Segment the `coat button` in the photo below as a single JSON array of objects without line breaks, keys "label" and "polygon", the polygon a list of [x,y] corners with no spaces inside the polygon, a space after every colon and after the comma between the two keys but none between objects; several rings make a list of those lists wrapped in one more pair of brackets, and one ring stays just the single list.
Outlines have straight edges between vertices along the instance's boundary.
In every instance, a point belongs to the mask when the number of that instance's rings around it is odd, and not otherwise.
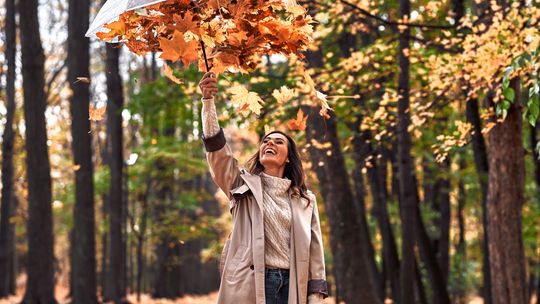
[{"label": "coat button", "polygon": [[250,269],[253,270],[254,270],[254,265],[250,265]]}]

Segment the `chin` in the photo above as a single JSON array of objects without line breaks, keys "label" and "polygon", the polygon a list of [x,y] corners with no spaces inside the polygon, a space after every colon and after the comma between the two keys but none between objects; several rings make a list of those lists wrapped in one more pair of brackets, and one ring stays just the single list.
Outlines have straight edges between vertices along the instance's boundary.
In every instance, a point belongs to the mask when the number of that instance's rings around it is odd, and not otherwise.
[{"label": "chin", "polygon": [[283,162],[281,165],[277,160],[269,159],[263,159],[265,160],[260,160],[260,162],[263,166],[264,167],[280,167],[284,165]]}]

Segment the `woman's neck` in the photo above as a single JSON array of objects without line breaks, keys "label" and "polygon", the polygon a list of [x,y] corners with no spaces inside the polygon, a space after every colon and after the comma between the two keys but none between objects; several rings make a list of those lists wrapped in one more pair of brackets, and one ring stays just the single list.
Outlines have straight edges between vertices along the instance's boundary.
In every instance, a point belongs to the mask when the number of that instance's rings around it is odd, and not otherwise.
[{"label": "woman's neck", "polygon": [[265,167],[263,171],[265,174],[270,175],[276,177],[283,178],[284,174],[284,166],[280,167]]}]

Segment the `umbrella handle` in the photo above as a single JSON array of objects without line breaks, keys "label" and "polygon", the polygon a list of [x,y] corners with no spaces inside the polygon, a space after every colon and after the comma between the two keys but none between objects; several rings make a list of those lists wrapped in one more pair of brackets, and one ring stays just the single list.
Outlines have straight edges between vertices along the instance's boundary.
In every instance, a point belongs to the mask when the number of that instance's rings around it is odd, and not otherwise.
[{"label": "umbrella handle", "polygon": [[205,46],[203,40],[201,39],[200,41],[202,49],[205,62],[206,68],[207,71],[205,72],[209,72],[210,70],[208,63],[207,57],[205,49]]}]

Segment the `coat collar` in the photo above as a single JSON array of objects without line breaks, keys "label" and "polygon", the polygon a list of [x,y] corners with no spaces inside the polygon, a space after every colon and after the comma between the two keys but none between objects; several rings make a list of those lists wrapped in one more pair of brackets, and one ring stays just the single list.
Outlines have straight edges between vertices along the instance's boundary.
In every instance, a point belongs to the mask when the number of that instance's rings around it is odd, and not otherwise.
[{"label": "coat collar", "polygon": [[[230,191],[234,194],[237,193],[241,194],[246,192],[247,190],[251,190],[254,196],[258,206],[262,213],[264,212],[263,203],[263,196],[261,178],[259,175],[249,173],[246,169],[242,168],[240,171],[240,176],[245,182],[245,184]],[[311,215],[313,207],[314,202],[312,202],[308,205],[307,200],[294,196],[291,189],[289,191],[289,196],[291,199],[291,208],[293,208],[293,214],[300,217],[304,218],[311,219]],[[247,186],[249,189],[246,188],[246,184]]]}]

